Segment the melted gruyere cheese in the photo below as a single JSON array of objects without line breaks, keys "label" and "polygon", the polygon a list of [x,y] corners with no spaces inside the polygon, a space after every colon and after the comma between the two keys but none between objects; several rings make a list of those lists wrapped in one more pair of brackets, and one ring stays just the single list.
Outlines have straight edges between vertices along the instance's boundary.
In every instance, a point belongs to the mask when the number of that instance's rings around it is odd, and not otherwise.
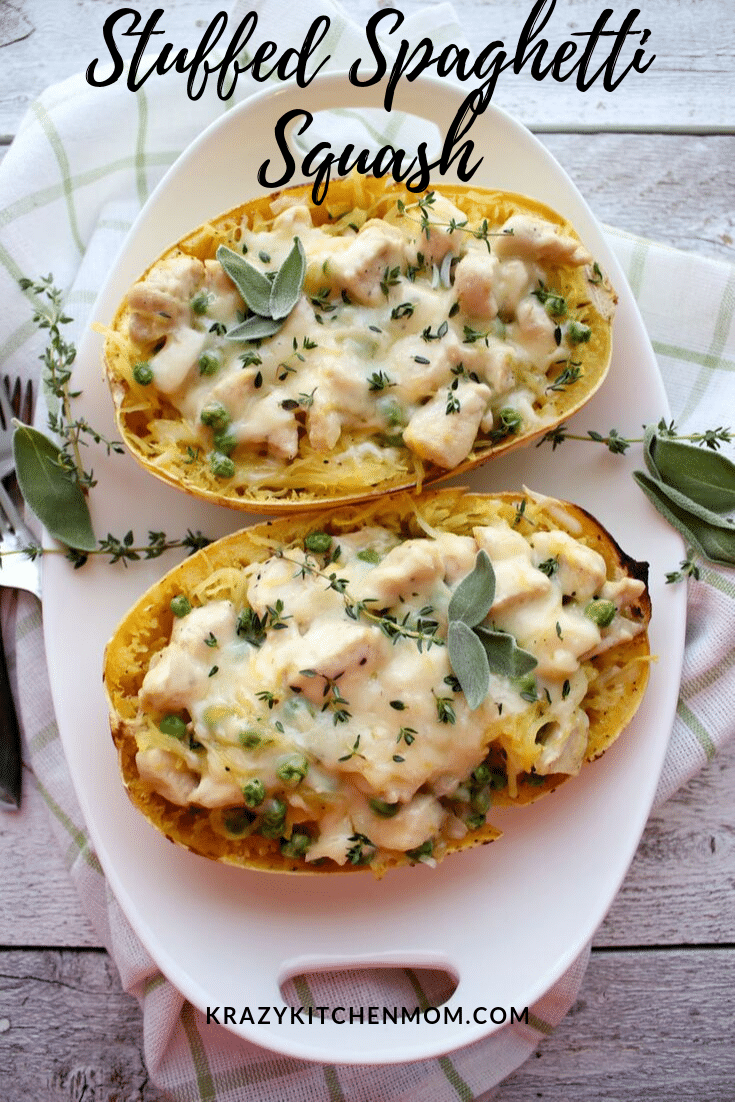
[{"label": "melted gruyere cheese", "polygon": [[[470,226],[464,213],[443,195],[432,195],[421,209],[396,206],[383,217],[359,225],[314,225],[306,201],[286,197],[274,203],[275,215],[267,228],[240,227],[239,248],[255,270],[273,279],[298,237],[306,257],[305,289],[277,333],[249,342],[228,337],[246,314],[242,298],[218,260],[179,255],[162,260],[129,292],[130,337],[137,346],[153,346],[145,365],[152,386],[176,409],[218,479],[232,479],[239,454],[259,452],[283,469],[298,455],[303,440],[315,454],[329,454],[349,440],[351,449],[407,450],[415,459],[449,471],[467,459],[478,441],[491,442],[543,427],[549,389],[573,384],[575,349],[590,338],[591,328],[575,317],[575,306],[545,291],[550,267],[587,265],[592,259],[579,242],[542,218],[516,213],[488,234],[480,222]],[[180,432],[169,419],[156,426],[159,434]]]},{"label": "melted gruyere cheese", "polygon": [[[501,518],[466,535],[438,531],[408,540],[376,524],[336,536],[313,531],[300,544],[279,548],[240,571],[225,567],[199,591],[177,597],[171,638],[152,658],[138,695],[137,768],[144,781],[173,804],[238,812],[240,828],[280,840],[283,852],[312,862],[363,863],[397,852],[428,861],[441,856],[447,844],[483,824],[495,789],[508,788],[512,796],[519,775],[576,774],[585,758],[589,722],[583,703],[592,676],[590,659],[644,630],[635,608],[645,585],[632,577],[610,582],[602,555],[564,530],[519,532]],[[451,666],[446,642],[449,603],[458,585],[473,569],[482,550],[489,556],[495,575],[495,595],[485,625],[510,634],[537,662],[532,675],[516,681],[493,672],[487,696],[471,710]]]}]

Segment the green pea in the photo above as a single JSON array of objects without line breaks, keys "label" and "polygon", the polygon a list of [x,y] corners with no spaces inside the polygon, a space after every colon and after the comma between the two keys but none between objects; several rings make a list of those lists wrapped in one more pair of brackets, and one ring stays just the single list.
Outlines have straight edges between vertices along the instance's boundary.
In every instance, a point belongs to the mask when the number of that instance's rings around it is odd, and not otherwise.
[{"label": "green pea", "polygon": [[266,795],[266,790],[262,782],[257,778],[251,778],[243,787],[243,796],[245,803],[248,808],[256,808],[262,803]]},{"label": "green pea", "polygon": [[207,312],[210,302],[210,296],[206,291],[201,290],[193,297],[190,304],[193,312],[197,315],[202,315]]},{"label": "green pea", "polygon": [[372,811],[377,815],[384,818],[391,818],[400,810],[400,803],[389,803],[379,799],[375,798],[369,800],[369,805]]},{"label": "green pea", "polygon": [[433,853],[433,840],[429,839],[417,847],[408,851],[406,855],[410,860],[417,861],[424,857],[431,857]]},{"label": "green pea", "polygon": [[267,838],[279,838],[283,831],[287,809],[286,803],[276,798],[272,798],[266,805],[261,817],[260,828],[260,833]]},{"label": "green pea", "polygon": [[585,343],[589,341],[591,337],[591,328],[584,324],[571,320],[567,328],[566,335],[569,342],[573,344]]},{"label": "green pea", "polygon": [[182,594],[178,594],[171,599],[170,604],[170,608],[172,612],[177,618],[181,618],[185,616],[190,612],[192,607],[190,602],[186,596]]},{"label": "green pea", "polygon": [[306,833],[293,831],[290,839],[282,841],[280,846],[281,854],[286,857],[295,858],[303,858],[311,844],[311,838]]},{"label": "green pea", "polygon": [[222,362],[221,354],[214,350],[210,349],[202,352],[198,361],[199,371],[200,375],[207,376],[211,376],[215,374],[220,367]]},{"label": "green pea", "polygon": [[165,734],[182,740],[187,735],[187,724],[181,717],[175,714],[168,714],[161,719],[158,725],[160,731]]},{"label": "green pea", "polygon": [[616,605],[611,601],[598,599],[594,599],[586,605],[584,612],[587,617],[600,628],[608,627],[612,622],[616,613]]},{"label": "green pea", "polygon": [[304,542],[305,549],[314,553],[324,553],[330,549],[332,542],[332,537],[329,533],[321,531],[315,531],[310,533],[305,537]]},{"label": "green pea", "polygon": [[200,415],[200,421],[217,432],[227,427],[230,421],[230,415],[226,408],[219,402],[214,402],[204,407]]},{"label": "green pea", "polygon": [[237,440],[233,433],[224,430],[215,433],[214,440],[214,444],[217,451],[223,455],[229,457],[234,450],[237,444]]},{"label": "green pea", "polygon": [[286,785],[294,787],[298,785],[304,778],[308,772],[309,764],[306,758],[300,754],[293,754],[282,762],[276,770],[276,774]]},{"label": "green pea", "polygon": [[146,360],[135,364],[133,368],[133,377],[138,384],[145,386],[149,385],[153,380],[154,374],[150,365]]},{"label": "green pea", "polygon": [[356,557],[360,560],[372,564],[377,564],[382,560],[379,554],[374,548],[367,548],[358,552]]},{"label": "green pea", "polygon": [[485,787],[471,794],[470,806],[474,812],[480,813],[484,817],[491,805],[491,798],[489,788]]},{"label": "green pea", "polygon": [[477,812],[472,812],[466,817],[465,822],[469,829],[478,829],[486,823],[486,814],[479,811]]},{"label": "green pea", "polygon": [[477,785],[484,785],[488,783],[490,778],[490,770],[488,764],[482,763],[471,773],[471,778]]},{"label": "green pea", "polygon": [[227,832],[235,836],[242,836],[249,832],[256,817],[245,808],[233,808],[227,810],[223,815],[223,823]]},{"label": "green pea", "polygon": [[521,413],[517,410],[511,407],[502,407],[498,415],[501,428],[505,430],[508,434],[514,435],[518,433],[523,424],[523,418]]},{"label": "green pea", "polygon": [[232,478],[235,472],[235,467],[234,463],[229,457],[218,452],[213,452],[210,461],[210,468],[215,477],[223,479]]},{"label": "green pea", "polygon": [[254,749],[260,746],[262,741],[262,737],[259,732],[247,730],[240,733],[239,732],[238,739],[242,747],[246,749]]}]

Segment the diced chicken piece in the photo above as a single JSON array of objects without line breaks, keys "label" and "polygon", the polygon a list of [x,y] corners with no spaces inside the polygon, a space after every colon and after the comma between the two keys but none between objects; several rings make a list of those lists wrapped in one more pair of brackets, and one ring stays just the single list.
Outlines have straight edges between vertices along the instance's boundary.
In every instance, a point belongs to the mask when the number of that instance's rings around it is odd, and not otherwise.
[{"label": "diced chicken piece", "polygon": [[445,469],[451,469],[461,463],[470,453],[481,423],[488,409],[492,395],[487,385],[471,383],[463,383],[452,393],[461,408],[453,412],[447,413],[448,395],[443,391],[433,397],[414,414],[403,434],[404,442],[418,455]]},{"label": "diced chicken piece", "polygon": [[372,842],[382,848],[393,849],[404,852],[418,847],[424,842],[436,836],[440,833],[446,814],[443,808],[433,796],[426,794],[417,794],[408,805],[402,806],[392,817],[381,817],[367,808],[356,810],[353,814],[353,821],[357,830],[369,837]]},{"label": "diced chicken piece", "polygon": [[557,773],[576,775],[582,766],[588,743],[589,719],[584,712],[578,711],[572,716],[566,717],[564,721],[556,720],[544,725],[537,735],[537,741],[544,747],[534,765],[535,772],[540,775],[546,775]]},{"label": "diced chicken piece", "polygon": [[490,613],[497,613],[521,602],[533,600],[547,593],[551,588],[552,583],[548,577],[523,558],[511,558],[495,562],[494,567],[496,584],[494,601]]},{"label": "diced chicken piece", "polygon": [[316,452],[323,453],[332,451],[336,445],[340,437],[342,429],[342,419],[339,405],[323,388],[315,393],[313,402],[307,412],[306,423],[309,442]]},{"label": "diced chicken piece", "polygon": [[203,697],[210,687],[208,683],[208,667],[197,657],[182,647],[174,644],[170,644],[153,658],[142,683],[139,695],[140,704],[145,711],[172,712],[189,707],[193,700]]},{"label": "diced chicken piece", "polygon": [[306,861],[315,861],[325,858],[331,859],[341,866],[347,862],[347,853],[353,843],[350,840],[355,833],[355,829],[350,818],[341,811],[337,811],[323,815],[320,824],[320,834],[318,838],[309,848],[306,853]]},{"label": "diced chicken piece", "polygon": [[553,591],[533,601],[509,606],[499,617],[499,626],[508,630],[516,637],[519,646],[531,652],[539,660],[535,672],[540,676],[552,680],[563,679],[576,672],[581,656],[587,656],[600,641],[600,629],[575,606],[561,607]]},{"label": "diced chicken piece", "polygon": [[175,619],[169,644],[152,659],[140,689],[140,703],[144,710],[164,712],[190,708],[193,701],[202,698],[211,688],[208,675],[213,663],[212,654],[215,646],[231,639],[234,632],[235,615],[232,603],[219,600],[194,609],[185,617]]},{"label": "diced chicken piece", "polygon": [[257,368],[251,367],[236,370],[226,375],[212,388],[211,393],[200,396],[200,405],[203,407],[212,401],[221,403],[225,407],[232,417],[236,418],[239,411],[247,408],[250,401],[255,395],[254,383],[257,372]]},{"label": "diced chicken piece", "polygon": [[174,329],[189,317],[191,299],[201,284],[204,277],[204,264],[194,257],[180,256],[165,260],[154,267],[148,275],[131,289],[128,295],[128,305],[131,311],[130,336],[135,343],[142,344],[157,340]]},{"label": "diced chicken piece", "polygon": [[[307,571],[302,578],[297,563],[302,562],[305,556],[296,549],[291,549],[288,558],[272,558],[251,568],[246,597],[248,604],[261,619],[266,615],[269,607],[274,607],[280,598],[290,618],[288,624],[300,629],[327,610],[342,607],[342,598],[336,591],[327,587],[322,579]],[[280,643],[286,633],[283,629],[275,633],[274,639]],[[268,662],[272,661],[269,653]]]},{"label": "diced chicken piece", "polygon": [[467,253],[458,263],[455,272],[454,287],[461,307],[465,314],[477,319],[490,320],[497,316],[498,306],[494,291],[500,265],[498,259],[487,252],[483,253],[473,251]]},{"label": "diced chicken piece", "polygon": [[190,795],[189,802],[203,807],[213,808],[240,805],[242,801],[242,788],[231,776],[216,754],[208,754],[207,759],[207,772],[202,775],[200,782]]},{"label": "diced chicken piece", "polygon": [[512,317],[515,313],[520,302],[537,283],[537,276],[530,266],[520,259],[511,257],[502,261],[499,267],[495,284],[495,295],[499,314],[504,318]]},{"label": "diced chicken piece", "polygon": [[285,232],[295,236],[301,231],[312,228],[313,224],[311,213],[309,209],[300,198],[293,197],[286,194],[278,197],[271,204],[271,209],[276,216],[273,221],[272,230],[274,234]]},{"label": "diced chicken piece", "polygon": [[387,374],[396,382],[395,393],[408,402],[418,402],[435,394],[439,388],[450,383],[453,377],[451,370],[459,358],[456,351],[458,342],[452,333],[442,340],[429,344],[418,335],[413,335],[397,340],[391,351]]},{"label": "diced chicken piece", "polygon": [[541,532],[533,535],[530,540],[533,551],[533,562],[537,565],[548,560],[558,560],[554,576],[564,595],[573,596],[580,602],[589,600],[605,583],[607,570],[604,558],[596,551],[561,530],[547,532]]},{"label": "diced chicken piece", "polygon": [[494,238],[494,250],[496,255],[503,258],[512,256],[557,265],[572,265],[576,266],[589,263],[592,258],[582,243],[549,222],[529,215],[519,213],[511,216],[501,228],[501,236]]},{"label": "diced chicken piece", "polygon": [[599,594],[601,599],[613,601],[618,609],[626,608],[636,603],[646,588],[643,581],[626,575],[618,580],[605,582]]},{"label": "diced chicken piece", "polygon": [[283,406],[283,396],[275,391],[252,403],[246,416],[240,418],[232,423],[231,430],[238,442],[250,444],[265,443],[270,454],[282,459],[293,459],[298,451],[298,424],[294,416],[294,411]]},{"label": "diced chicken piece", "polygon": [[165,345],[150,361],[156,386],[163,394],[173,394],[182,387],[196,367],[199,358],[208,339],[206,332],[197,331],[187,326],[175,330],[167,337]]},{"label": "diced chicken piece", "polygon": [[196,789],[199,779],[195,774],[185,767],[180,757],[168,751],[157,748],[137,751],[136,764],[141,779],[152,787],[155,791],[174,804],[184,806],[190,802],[192,792]]},{"label": "diced chicken piece", "polygon": [[556,325],[544,307],[536,298],[526,297],[518,306],[515,325],[510,326],[511,336],[516,328],[519,342],[527,353],[537,362],[543,364],[544,361],[559,356],[555,335]]},{"label": "diced chicken piece", "polygon": [[522,534],[514,530],[504,523],[500,524],[473,528],[473,535],[479,547],[486,551],[492,562],[501,559],[516,558],[531,562],[531,547]]},{"label": "diced chicken piece", "polygon": [[627,642],[639,634],[645,628],[643,623],[631,621],[621,615],[616,615],[609,627],[603,630],[600,641],[582,656],[584,660],[600,654],[623,642]]},{"label": "diced chicken piece", "polygon": [[401,598],[405,599],[418,592],[426,592],[444,574],[444,564],[440,553],[434,541],[422,539],[406,541],[391,549],[379,564],[366,575],[356,596],[360,599],[373,598],[375,602],[369,607],[384,608],[395,606]]},{"label": "diced chicken piece", "polygon": [[458,535],[448,532],[442,532],[435,538],[435,545],[440,555],[444,568],[444,581],[451,588],[455,586],[457,582],[471,572],[474,566],[478,549],[476,541],[471,537]]},{"label": "diced chicken piece", "polygon": [[[387,641],[378,628],[363,624],[347,623],[340,626],[339,632],[335,632],[332,625],[316,622],[306,631],[299,641],[299,656],[293,660],[287,672],[289,685],[300,690],[312,703],[321,704],[325,701],[325,679],[336,681],[345,674],[359,670],[361,675],[368,675],[375,667],[384,653]],[[303,672],[304,668],[309,669],[311,676]],[[309,665],[304,667],[305,660]]]},{"label": "diced chicken piece", "polygon": [[451,367],[462,365],[467,372],[471,372],[484,382],[497,394],[507,391],[513,383],[512,351],[508,344],[490,335],[483,339],[472,343],[460,341],[456,334],[451,334],[444,343]]},{"label": "diced chicken piece", "polygon": [[207,309],[207,318],[210,323],[212,319],[225,323],[234,317],[238,309],[242,309],[243,303],[241,295],[219,262],[215,260],[206,260],[205,265],[205,276],[204,287],[210,292],[212,297]]},{"label": "diced chicken piece", "polygon": [[[398,284],[390,288],[390,305],[393,310],[397,309],[397,316],[390,321],[391,330],[396,337],[401,333],[410,334],[420,334],[428,327],[435,332],[442,319],[447,317],[456,297],[454,289],[445,289],[433,286],[427,281],[409,282],[402,279]],[[399,309],[402,305],[411,307],[408,311]]]},{"label": "diced chicken piece", "polygon": [[428,232],[418,227],[415,220],[418,216],[415,211],[407,212],[413,217],[399,220],[397,224],[404,234],[409,235],[414,239],[407,249],[407,257],[411,263],[418,263],[419,253],[428,264],[440,264],[449,253],[458,254],[464,245],[466,234],[462,229],[450,229],[452,223],[459,225],[467,220],[463,212],[444,196],[434,193],[433,202],[424,206],[424,213],[428,222]]},{"label": "diced chicken piece", "polygon": [[204,661],[211,657],[212,649],[212,637],[220,643],[231,640],[235,630],[236,615],[234,605],[227,600],[209,602],[193,609],[185,616],[174,620],[171,636],[171,644],[179,646],[194,656]]},{"label": "diced chicken piece", "polygon": [[379,305],[385,298],[380,286],[386,270],[400,265],[404,255],[404,241],[402,236],[395,228],[380,220],[370,220],[365,223],[349,246],[334,254],[329,261],[328,274],[340,288],[346,291],[351,301],[365,305]]}]

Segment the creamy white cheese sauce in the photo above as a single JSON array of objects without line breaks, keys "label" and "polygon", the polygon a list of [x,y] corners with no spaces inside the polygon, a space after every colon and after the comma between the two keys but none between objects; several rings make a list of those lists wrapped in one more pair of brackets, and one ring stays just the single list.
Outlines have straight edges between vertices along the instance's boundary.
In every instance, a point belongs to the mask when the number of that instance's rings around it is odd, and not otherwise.
[{"label": "creamy white cheese sauce", "polygon": [[[254,831],[261,831],[265,813],[276,815],[276,837],[299,838],[307,861],[328,857],[340,864],[386,850],[434,852],[483,822],[493,785],[508,778],[477,774],[495,738],[505,751],[508,772],[577,773],[587,748],[588,719],[581,705],[589,684],[584,662],[621,640],[631,638],[643,628],[632,611],[644,585],[633,579],[608,583],[603,557],[562,530],[523,536],[501,520],[464,536],[445,533],[400,542],[389,530],[374,526],[333,538],[321,533],[245,568],[245,600],[240,608],[228,599],[197,605],[175,620],[169,643],[153,657],[140,689],[137,764],[142,777],[173,803],[211,808],[247,807]],[[459,582],[473,570],[480,549],[489,554],[496,576],[495,598],[485,624],[509,633],[537,660],[532,687],[492,673],[487,697],[471,711],[452,671],[446,639],[449,601]]]},{"label": "creamy white cheese sauce", "polygon": [[[239,444],[264,451],[284,465],[297,455],[303,438],[318,453],[330,454],[346,435],[409,448],[416,456],[449,470],[467,458],[477,439],[530,430],[542,423],[537,409],[549,384],[573,358],[574,347],[590,333],[543,296],[549,264],[586,264],[591,258],[579,243],[542,219],[516,215],[486,238],[474,235],[461,210],[439,195],[421,214],[415,209],[335,234],[329,227],[314,226],[307,205],[279,205],[270,229],[255,231],[243,223],[239,247],[259,273],[276,273],[298,236],[307,261],[306,289],[277,334],[256,343],[229,340],[227,334],[246,314],[242,299],[218,263],[182,256],[162,261],[129,294],[132,339],[165,343],[148,358],[154,385],[178,410],[208,452],[230,454]],[[213,407],[223,411],[218,427],[201,423]]]}]

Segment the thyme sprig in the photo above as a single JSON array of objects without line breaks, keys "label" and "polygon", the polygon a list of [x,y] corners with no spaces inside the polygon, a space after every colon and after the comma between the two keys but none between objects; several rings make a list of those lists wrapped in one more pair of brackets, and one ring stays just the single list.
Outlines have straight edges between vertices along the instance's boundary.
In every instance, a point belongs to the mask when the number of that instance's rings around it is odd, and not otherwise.
[{"label": "thyme sprig", "polygon": [[[551,442],[553,451],[564,442],[568,440],[602,443],[614,454],[624,454],[632,445],[645,443],[645,436],[624,436],[616,428],[612,428],[605,434],[589,429],[586,434],[578,434],[570,432],[564,423],[546,432],[537,443],[537,447]],[[663,437],[691,443],[715,451],[719,450],[723,443],[732,443],[735,439],[731,429],[723,426],[701,432],[681,433],[677,430],[675,421],[668,422],[661,418],[656,427],[657,433]]]},{"label": "thyme sprig", "polygon": [[[491,231],[488,219],[483,219],[478,226],[469,226],[469,219],[459,220],[454,218],[444,221],[430,219],[429,212],[436,202],[436,192],[430,191],[413,203],[407,204],[399,199],[397,203],[397,210],[400,216],[406,217],[418,225],[428,241],[432,227],[442,227],[448,229],[450,233],[457,231],[462,231],[478,240],[484,241],[489,252],[491,251],[491,244],[490,239],[494,237],[509,236],[513,234],[512,228],[508,230]],[[406,212],[415,209],[419,211],[419,218],[414,218]]]},{"label": "thyme sprig", "polygon": [[432,618],[433,610],[429,605],[419,610],[413,623],[410,610],[400,620],[391,613],[369,609],[367,604],[375,599],[358,600],[350,594],[347,588],[347,579],[339,577],[336,572],[328,573],[306,554],[302,562],[294,558],[281,549],[276,549],[275,555],[292,564],[297,568],[297,576],[304,577],[308,574],[326,580],[328,589],[333,589],[342,596],[347,614],[352,620],[364,619],[377,625],[386,637],[395,643],[402,638],[413,639],[421,653],[425,645],[427,650],[434,645],[441,646],[445,643],[437,634],[439,626],[438,621]]},{"label": "thyme sprig", "polygon": [[39,297],[41,302],[34,311],[32,320],[40,330],[48,331],[48,340],[41,359],[44,366],[43,377],[47,393],[55,399],[57,403],[50,403],[47,421],[49,429],[61,443],[58,462],[68,478],[78,483],[85,494],[96,484],[93,471],[85,469],[81,449],[87,436],[96,444],[105,446],[107,454],[121,454],[125,451],[121,442],[109,440],[96,430],[82,417],[74,417],[71,406],[72,399],[79,396],[79,392],[70,390],[72,371],[76,356],[76,347],[63,336],[62,327],[74,320],[64,312],[61,290],[54,285],[53,276],[50,274],[35,281],[23,277],[19,282],[21,289]]},{"label": "thyme sprig", "polygon": [[91,444],[103,447],[108,455],[125,453],[122,443],[109,440],[82,417],[75,417],[73,403],[81,392],[72,389],[72,374],[77,352],[75,345],[64,337],[63,328],[73,321],[63,308],[63,296],[50,275],[34,280],[24,278],[19,281],[20,289],[41,299],[32,316],[34,324],[49,335],[42,356],[44,388],[49,400],[48,427],[54,439],[29,425],[19,424],[14,435],[14,457],[19,486],[27,504],[48,531],[62,546],[58,548],[46,548],[32,542],[9,554],[21,554],[33,561],[49,553],[62,554],[79,569],[92,556],[104,556],[111,563],[156,559],[169,550],[185,549],[191,554],[211,541],[200,532],[188,530],[183,537],[170,538],[162,531],[148,531],[147,540],[138,544],[131,529],[120,538],[110,533],[99,540],[94,534],[86,498],[97,483],[92,470],[86,469],[82,460],[82,447]]}]

